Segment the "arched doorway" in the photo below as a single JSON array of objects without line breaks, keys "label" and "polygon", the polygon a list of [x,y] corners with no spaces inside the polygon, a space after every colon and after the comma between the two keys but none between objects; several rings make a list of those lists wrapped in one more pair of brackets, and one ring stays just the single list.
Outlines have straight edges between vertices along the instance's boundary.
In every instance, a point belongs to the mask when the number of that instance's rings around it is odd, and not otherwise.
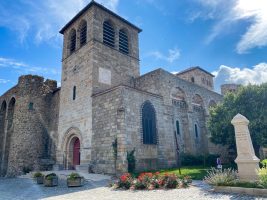
[{"label": "arched doorway", "polygon": [[79,165],[80,165],[80,155],[81,143],[79,137],[75,134],[74,134],[67,138],[66,143],[64,156],[65,158],[64,163],[65,169],[67,169],[71,170],[76,169],[76,166]]},{"label": "arched doorway", "polygon": [[74,169],[76,165],[80,165],[80,142],[79,138],[76,137],[73,145],[73,163]]},{"label": "arched doorway", "polygon": [[3,147],[1,169],[2,167],[2,175],[6,175],[8,167],[9,151],[10,150],[11,138],[13,134],[14,128],[13,124],[13,120],[14,116],[16,99],[13,97],[10,101],[8,105],[7,122],[7,129],[5,130],[5,134],[3,142],[4,142]]}]

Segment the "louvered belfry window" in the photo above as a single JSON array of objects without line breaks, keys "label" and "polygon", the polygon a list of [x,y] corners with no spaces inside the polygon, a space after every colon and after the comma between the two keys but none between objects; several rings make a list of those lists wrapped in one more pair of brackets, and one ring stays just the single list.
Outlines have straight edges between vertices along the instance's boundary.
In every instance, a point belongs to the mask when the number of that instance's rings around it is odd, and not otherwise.
[{"label": "louvered belfry window", "polygon": [[75,51],[76,47],[76,31],[74,30],[72,30],[70,34],[70,53],[73,53]]},{"label": "louvered belfry window", "polygon": [[105,21],[103,24],[103,43],[111,47],[115,47],[115,33],[114,29],[112,25],[109,21]]},{"label": "louvered belfry window", "polygon": [[128,40],[128,36],[126,31],[122,30],[120,30],[119,33],[119,51],[121,51],[123,53],[127,54],[129,53]]},{"label": "louvered belfry window", "polygon": [[143,143],[146,144],[157,144],[156,124],[156,117],[155,110],[151,103],[147,101],[147,102],[144,103],[142,110],[142,121],[143,139]]},{"label": "louvered belfry window", "polygon": [[80,26],[80,46],[84,46],[82,45],[86,44],[87,40],[87,25],[86,21],[83,21]]}]

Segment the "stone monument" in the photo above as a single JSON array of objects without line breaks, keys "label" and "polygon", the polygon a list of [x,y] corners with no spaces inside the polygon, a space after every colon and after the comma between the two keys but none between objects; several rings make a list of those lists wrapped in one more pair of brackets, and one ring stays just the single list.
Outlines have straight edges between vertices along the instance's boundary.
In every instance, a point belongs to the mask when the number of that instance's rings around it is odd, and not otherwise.
[{"label": "stone monument", "polygon": [[237,162],[238,170],[238,175],[240,180],[246,181],[250,181],[257,180],[258,178],[257,170],[259,169],[259,162],[260,160],[256,157],[252,143],[249,130],[248,128],[249,120],[241,114],[237,114],[232,120],[231,123],[234,125],[236,142],[237,152],[237,157],[235,160],[236,164]]}]

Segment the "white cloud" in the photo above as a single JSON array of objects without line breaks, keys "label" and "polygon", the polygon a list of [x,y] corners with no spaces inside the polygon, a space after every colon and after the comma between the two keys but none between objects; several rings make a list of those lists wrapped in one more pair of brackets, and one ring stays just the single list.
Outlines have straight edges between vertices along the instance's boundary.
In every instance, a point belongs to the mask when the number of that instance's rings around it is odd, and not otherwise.
[{"label": "white cloud", "polygon": [[150,56],[152,56],[156,58],[157,59],[164,60],[170,63],[172,63],[180,58],[180,50],[177,48],[172,48],[174,49],[170,49],[169,48],[168,53],[169,54],[165,55],[162,53],[158,51],[153,51],[147,54]]},{"label": "white cloud", "polygon": [[10,80],[4,79],[0,79],[0,84],[5,84],[10,82]]},{"label": "white cloud", "polygon": [[46,76],[53,75],[59,75],[60,73],[60,69],[58,68],[51,68],[41,67],[31,66],[20,61],[17,61],[13,59],[0,57],[0,68],[7,68],[10,70],[12,70],[19,74],[36,74]]},{"label": "white cloud", "polygon": [[214,78],[215,84],[215,91],[219,91],[220,86],[223,84],[229,83],[233,83],[245,85],[250,84],[259,84],[267,82],[267,63],[258,63],[260,64],[254,66],[250,68],[246,68],[232,67],[221,65],[218,70],[211,73],[215,75],[215,80]]},{"label": "white cloud", "polygon": [[241,37],[236,46],[237,53],[241,54],[248,53],[252,49],[258,47],[267,46],[267,0],[253,0],[255,1],[247,0],[233,0],[227,1],[217,0],[195,0],[197,1],[206,7],[206,12],[196,15],[194,14],[191,18],[194,20],[199,17],[206,18],[203,16],[210,16],[205,19],[215,19],[217,22],[212,29],[211,33],[207,39],[207,42],[211,42],[214,38],[215,39],[218,35],[227,33],[227,29],[231,30],[234,25],[242,20],[248,20],[249,24],[245,33]]},{"label": "white cloud", "polygon": [[[61,40],[58,31],[73,17],[84,7],[91,1],[89,0],[49,0],[45,1],[27,0],[29,1],[21,0],[17,0],[16,3],[11,4],[10,2],[4,2],[0,4],[0,26],[5,27],[17,33],[20,42],[24,42],[29,35],[32,33],[36,43],[47,42],[58,45]],[[99,0],[97,1],[112,10],[116,11],[119,1],[120,0]]]}]

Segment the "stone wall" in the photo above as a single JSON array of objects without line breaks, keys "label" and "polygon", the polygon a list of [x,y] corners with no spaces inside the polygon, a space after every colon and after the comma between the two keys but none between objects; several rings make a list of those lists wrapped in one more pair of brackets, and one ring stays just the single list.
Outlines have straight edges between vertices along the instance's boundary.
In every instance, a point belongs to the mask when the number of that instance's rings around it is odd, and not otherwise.
[{"label": "stone wall", "polygon": [[28,75],[24,76],[21,76],[17,85],[0,97],[0,102],[8,102],[5,124],[1,129],[0,135],[4,138],[2,143],[1,164],[1,171],[2,175],[13,176],[21,173],[26,170],[30,170],[47,169],[53,165],[53,157],[50,156],[54,154],[52,146],[54,146],[54,140],[56,140],[57,125],[58,117],[57,119],[59,91],[55,92],[57,88],[55,81],[49,80],[44,81],[43,77]]},{"label": "stone wall", "polygon": [[[189,153],[196,154],[200,152],[203,153],[208,152],[209,144],[209,135],[206,126],[206,122],[209,115],[209,110],[210,105],[214,105],[222,100],[222,96],[212,91],[182,79],[162,69],[158,69],[142,76],[136,80],[136,87],[149,92],[157,94],[163,96],[163,100],[166,112],[170,117],[169,121],[179,121],[182,129],[181,138],[181,149],[183,149],[185,153]],[[184,97],[179,97],[173,96],[173,92],[176,88]],[[197,125],[199,134],[199,138],[196,138],[195,129],[195,124]],[[170,126],[173,127],[173,131],[175,131],[175,126],[174,124]]]},{"label": "stone wall", "polygon": [[[135,149],[136,167],[138,171],[153,169],[170,167],[174,167],[176,163],[175,156],[175,148],[173,131],[170,125],[172,123],[169,119],[169,116],[165,114],[162,98],[161,96],[150,93],[125,86],[119,86],[110,90],[94,95],[93,100],[93,123],[92,164],[94,164],[97,172],[114,173],[115,171],[115,162],[113,154],[112,143],[116,137],[118,140],[118,157],[116,163],[117,173],[127,172],[127,153]],[[158,144],[154,145],[147,145],[143,144],[143,136],[141,124],[141,109],[145,101],[150,101],[154,107],[156,111],[157,130]]]},{"label": "stone wall", "polygon": [[[78,137],[81,143],[80,156],[81,165],[86,165],[91,161],[92,137],[94,129],[92,126],[93,122],[92,103],[92,95],[102,91],[106,90],[122,83],[129,85],[134,77],[139,76],[139,65],[138,30],[109,12],[97,6],[92,6],[87,11],[82,14],[64,31],[63,54],[61,90],[60,104],[59,125],[57,151],[57,160],[58,164],[66,168],[66,163],[71,163],[70,159],[66,158],[69,150],[69,141],[74,135]],[[115,35],[115,47],[113,48],[103,44],[103,24],[105,20],[109,20],[114,25]],[[130,52],[127,56],[119,51],[119,40],[118,35],[121,28],[126,29],[129,37],[129,48]],[[87,41],[85,45],[80,46],[79,41],[79,26],[82,21],[86,21],[87,25]],[[76,50],[70,54],[70,32],[76,29]],[[75,85],[76,91],[76,99],[73,101],[73,89]]]},{"label": "stone wall", "polygon": [[242,86],[239,84],[225,84],[221,85],[221,93],[223,96],[227,94],[228,92],[232,92],[233,93],[237,92],[237,90]]},{"label": "stone wall", "polygon": [[176,76],[180,78],[188,81],[189,82],[193,82],[198,85],[207,89],[212,90],[214,89],[213,78],[214,77],[210,74],[205,72],[198,67],[193,68],[195,69],[190,70],[190,67],[189,70],[185,70],[185,72],[177,73]]}]

